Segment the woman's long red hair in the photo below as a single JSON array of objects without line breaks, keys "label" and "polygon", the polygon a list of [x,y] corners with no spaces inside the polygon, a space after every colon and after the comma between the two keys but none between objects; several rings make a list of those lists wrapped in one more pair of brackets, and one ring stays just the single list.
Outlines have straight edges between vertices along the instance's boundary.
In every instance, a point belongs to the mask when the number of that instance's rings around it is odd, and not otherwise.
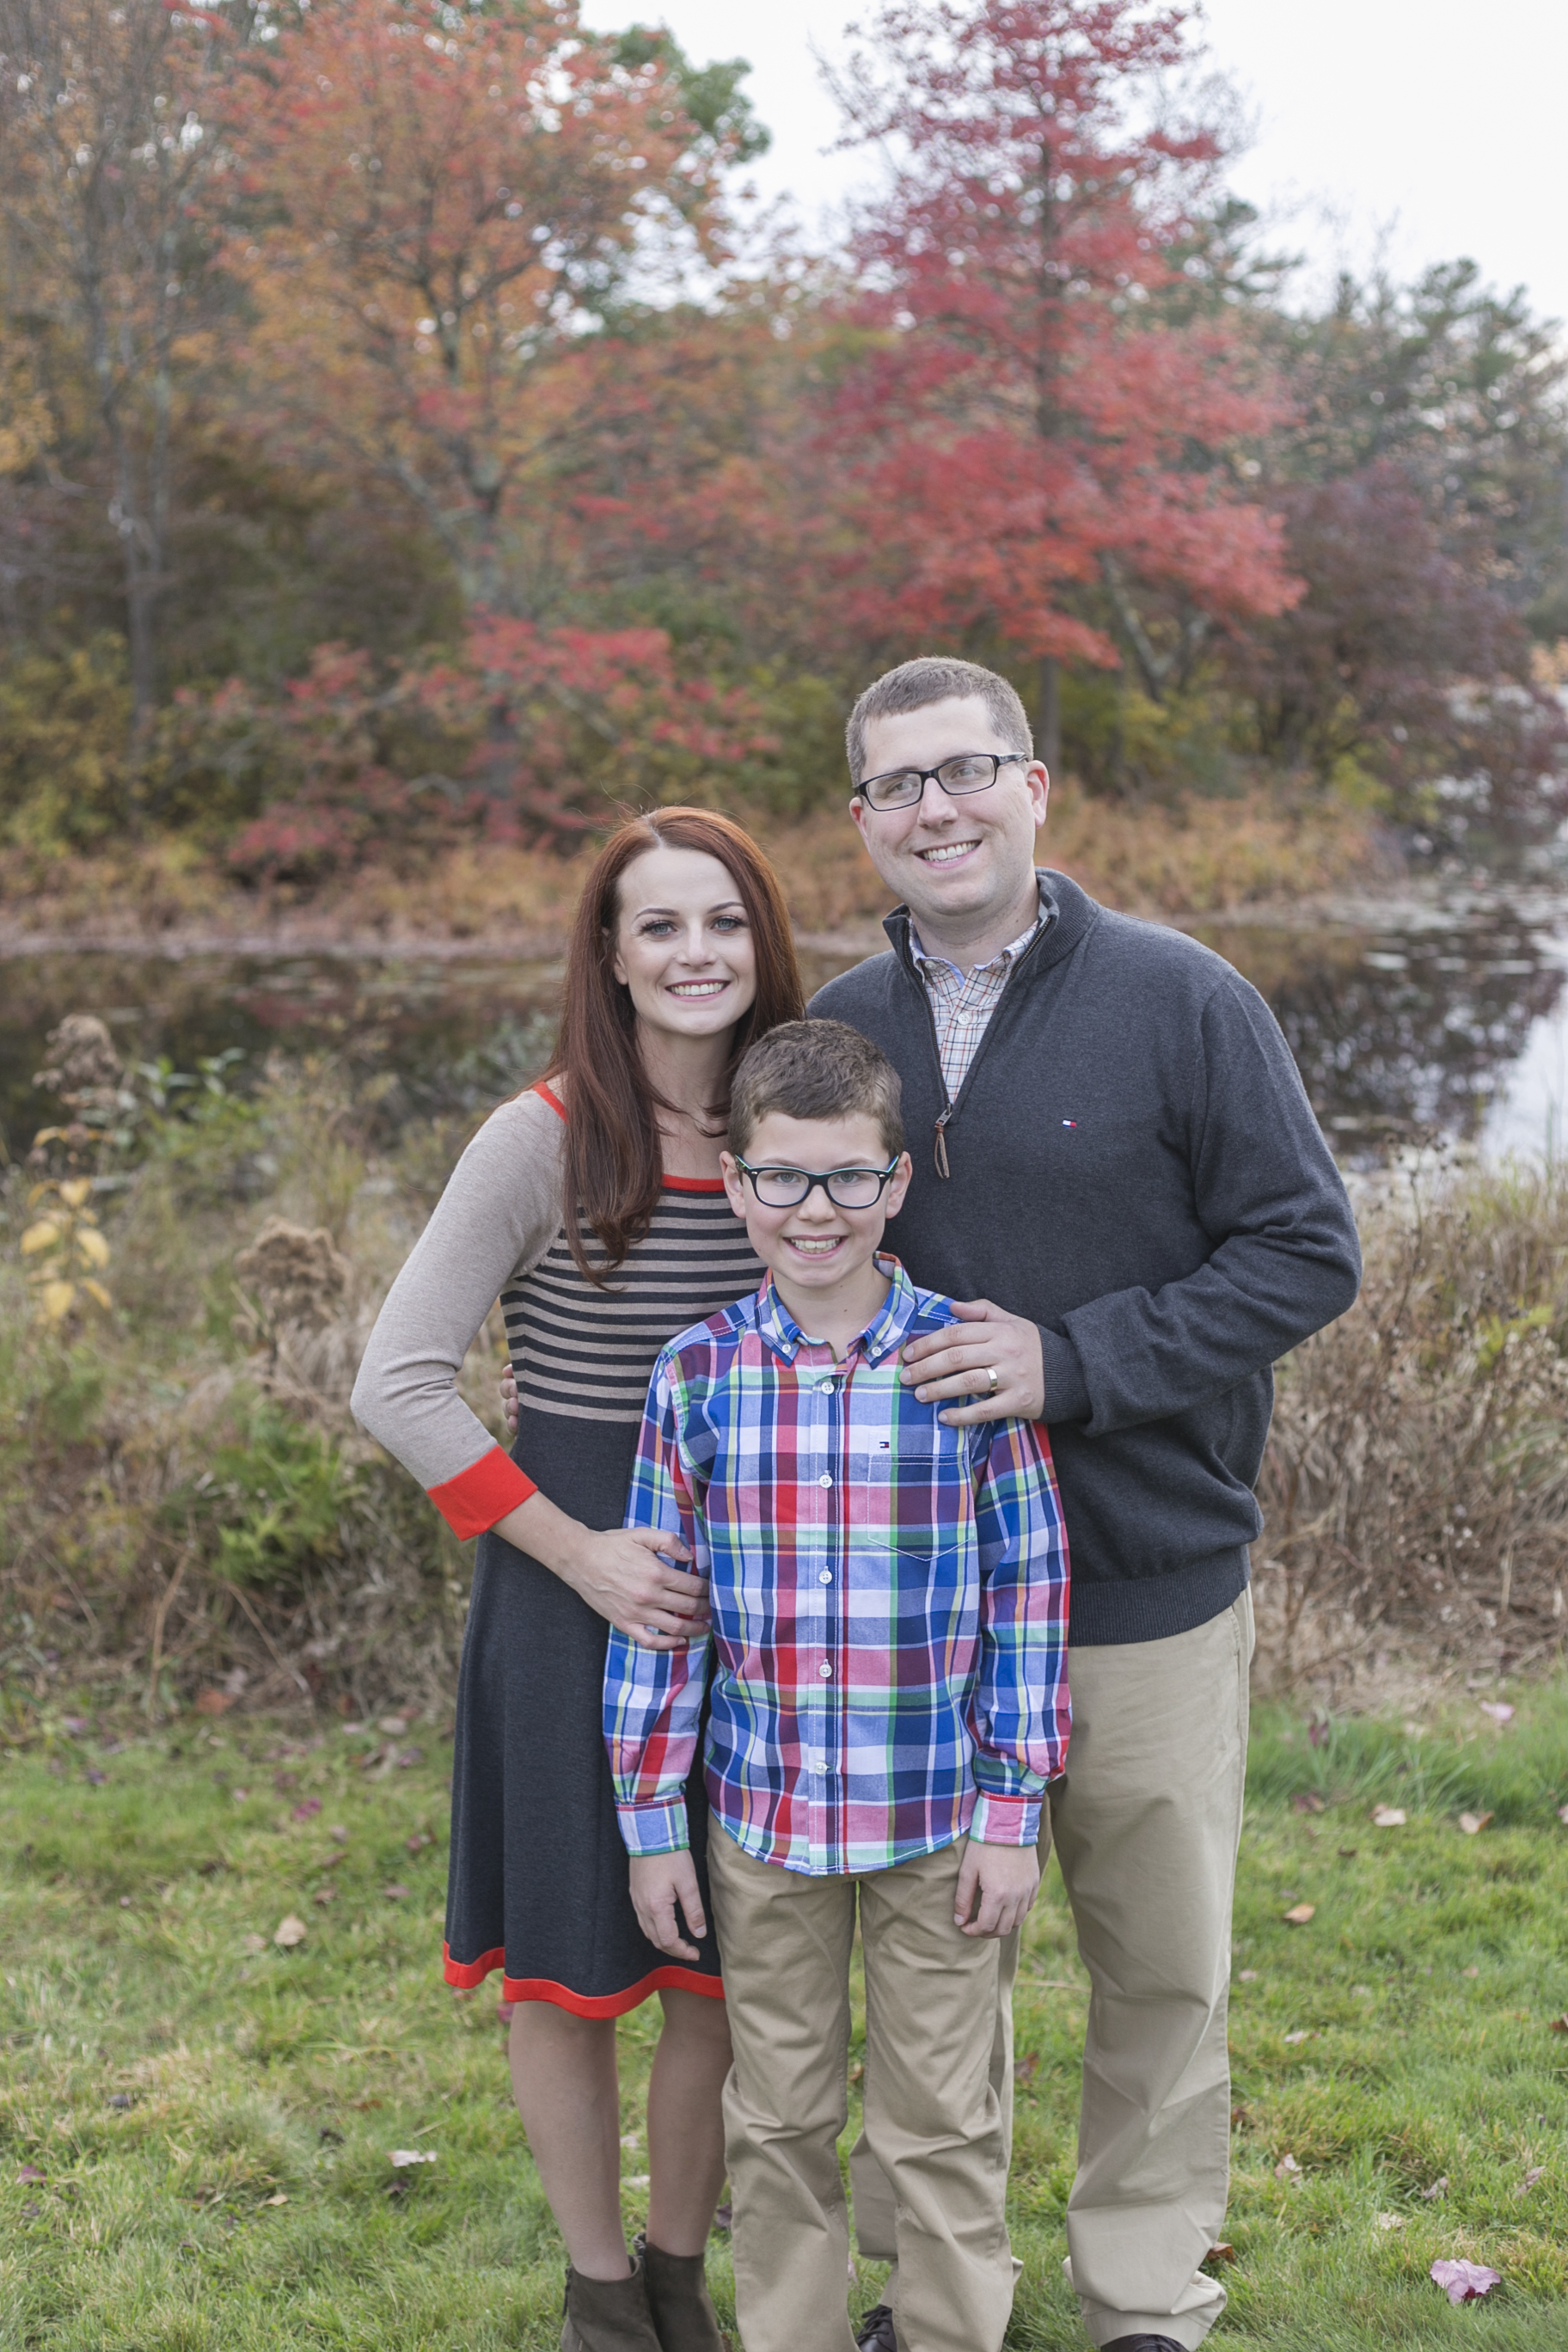
[{"label": "woman's long red hair", "polygon": [[[648,1229],[664,1177],[655,1097],[636,1046],[636,1016],[627,988],[615,979],[613,969],[621,877],[634,859],[659,846],[697,851],[718,860],[732,877],[750,925],[755,951],[756,995],[731,1036],[721,1099],[709,1108],[716,1127],[727,1120],[729,1081],[749,1045],[774,1026],[804,1016],[804,998],[790,923],[777,877],[758,846],[740,826],[712,811],[673,806],[628,821],[609,839],[592,867],[577,910],[568,953],[560,1036],[547,1078],[564,1077],[568,1094],[563,1180],[567,1234],[574,1256],[588,1280],[600,1284]],[[573,1202],[605,1255],[598,1264],[588,1259]]]}]

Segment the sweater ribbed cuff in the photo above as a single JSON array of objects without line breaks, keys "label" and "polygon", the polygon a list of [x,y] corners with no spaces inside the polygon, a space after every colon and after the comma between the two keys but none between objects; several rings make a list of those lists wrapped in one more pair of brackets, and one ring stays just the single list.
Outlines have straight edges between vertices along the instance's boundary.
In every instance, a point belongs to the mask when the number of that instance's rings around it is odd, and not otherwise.
[{"label": "sweater ribbed cuff", "polygon": [[461,1540],[488,1531],[539,1490],[498,1444],[464,1472],[427,1491],[428,1496]]},{"label": "sweater ribbed cuff", "polygon": [[1091,1416],[1092,1405],[1077,1350],[1069,1338],[1040,1326],[1045,1407],[1042,1417],[1047,1424],[1087,1422]]}]

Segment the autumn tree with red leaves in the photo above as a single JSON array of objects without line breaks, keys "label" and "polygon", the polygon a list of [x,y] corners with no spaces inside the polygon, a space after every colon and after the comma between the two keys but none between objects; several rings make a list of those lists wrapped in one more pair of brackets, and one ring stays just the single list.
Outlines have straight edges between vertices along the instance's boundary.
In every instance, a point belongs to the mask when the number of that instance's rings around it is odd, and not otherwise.
[{"label": "autumn tree with red leaves", "polygon": [[473,605],[542,618],[560,590],[562,515],[551,489],[583,432],[584,355],[596,325],[633,278],[675,252],[713,252],[721,173],[754,136],[724,68],[693,78],[672,42],[660,36],[599,37],[581,25],[575,0],[511,0],[505,8],[441,0],[321,0],[279,41],[268,71],[257,79],[244,139],[251,201],[233,244],[257,302],[256,375],[278,420],[302,451],[372,470],[406,497],[449,554]]},{"label": "autumn tree with red leaves", "polygon": [[1047,760],[1059,750],[1058,663],[1134,664],[1152,697],[1189,667],[1213,626],[1284,609],[1298,592],[1281,562],[1279,526],[1247,493],[1237,454],[1278,413],[1268,385],[1245,363],[1223,317],[1189,317],[1167,298],[1181,286],[1181,248],[1213,186],[1223,142],[1214,126],[1168,119],[1154,109],[1156,79],[1186,65],[1189,6],[1150,9],[1125,0],[894,0],[874,18],[841,91],[854,138],[879,142],[894,160],[892,186],[863,218],[854,247],[868,295],[860,313],[884,329],[880,350],[845,386],[834,424],[847,442],[866,562],[846,586],[866,625],[891,645],[945,638],[1037,665],[1038,737]]}]

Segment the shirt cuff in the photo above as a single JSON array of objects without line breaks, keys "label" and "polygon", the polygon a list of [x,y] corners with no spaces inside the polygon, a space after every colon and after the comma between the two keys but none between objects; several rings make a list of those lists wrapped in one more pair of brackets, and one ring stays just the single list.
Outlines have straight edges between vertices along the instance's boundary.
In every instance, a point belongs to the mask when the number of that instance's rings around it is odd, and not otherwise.
[{"label": "shirt cuff", "polygon": [[1042,1803],[1038,1796],[993,1794],[983,1790],[978,1792],[967,1834],[974,1842],[1018,1847],[1031,1846],[1038,1841]]},{"label": "shirt cuff", "polygon": [[686,1851],[689,1843],[688,1815],[683,1795],[668,1800],[636,1805],[617,1804],[617,1818],[624,1843],[631,1856]]},{"label": "shirt cuff", "polygon": [[539,1490],[499,1445],[455,1477],[426,1491],[460,1540],[486,1532]]},{"label": "shirt cuff", "polygon": [[1079,1354],[1070,1338],[1041,1326],[1043,1382],[1045,1405],[1042,1418],[1047,1424],[1087,1422],[1091,1416],[1092,1405]]}]

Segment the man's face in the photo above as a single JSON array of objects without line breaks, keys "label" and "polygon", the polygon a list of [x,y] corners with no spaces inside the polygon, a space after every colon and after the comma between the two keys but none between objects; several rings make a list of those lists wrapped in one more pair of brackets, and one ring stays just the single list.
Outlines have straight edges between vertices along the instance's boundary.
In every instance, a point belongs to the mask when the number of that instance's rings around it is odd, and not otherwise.
[{"label": "man's face", "polygon": [[[925,921],[944,929],[977,929],[1005,913],[1031,887],[1037,832],[1046,819],[1048,773],[1038,761],[1003,766],[993,785],[977,793],[952,798],[930,776],[919,803],[879,813],[857,796],[850,808],[879,876],[910,908],[918,929]],[[904,768],[927,771],[961,753],[1010,751],[978,696],[948,698],[918,710],[874,719],[866,728],[866,778]]]}]

